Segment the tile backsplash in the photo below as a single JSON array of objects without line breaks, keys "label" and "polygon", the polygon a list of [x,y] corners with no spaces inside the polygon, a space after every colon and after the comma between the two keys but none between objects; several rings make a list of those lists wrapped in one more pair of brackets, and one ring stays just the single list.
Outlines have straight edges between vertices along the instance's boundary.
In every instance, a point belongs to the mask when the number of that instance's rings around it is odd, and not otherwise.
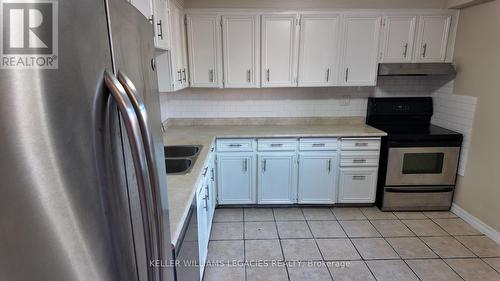
[{"label": "tile backsplash", "polygon": [[468,153],[471,140],[472,131],[477,101],[477,97],[460,95],[453,94],[453,81],[452,81],[436,90],[433,94],[434,114],[431,122],[436,125],[455,131],[462,133],[464,137],[462,147],[458,172],[460,175],[464,176],[466,167]]},{"label": "tile backsplash", "polygon": [[374,96],[423,96],[430,95],[447,82],[440,79],[425,77],[405,77],[389,78],[385,77],[379,79],[376,87],[337,87],[315,88],[271,88],[249,89],[204,89],[190,88],[174,93],[161,93],[162,119],[173,118],[206,118],[265,117],[326,117],[365,116],[366,110],[367,97]]}]

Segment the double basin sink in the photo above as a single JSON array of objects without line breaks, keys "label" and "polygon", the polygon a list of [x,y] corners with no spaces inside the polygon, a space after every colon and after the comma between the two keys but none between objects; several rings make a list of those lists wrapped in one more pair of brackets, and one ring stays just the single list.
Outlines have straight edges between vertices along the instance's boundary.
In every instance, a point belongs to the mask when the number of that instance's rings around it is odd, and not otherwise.
[{"label": "double basin sink", "polygon": [[169,174],[179,175],[186,174],[190,172],[201,150],[202,146],[200,145],[181,145],[177,146],[165,146],[164,149],[166,169],[166,173]]}]

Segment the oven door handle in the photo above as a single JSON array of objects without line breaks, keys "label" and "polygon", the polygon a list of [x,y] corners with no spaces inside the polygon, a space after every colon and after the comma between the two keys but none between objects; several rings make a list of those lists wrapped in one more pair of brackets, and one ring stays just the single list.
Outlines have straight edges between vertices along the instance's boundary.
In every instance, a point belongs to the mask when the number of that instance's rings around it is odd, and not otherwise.
[{"label": "oven door handle", "polygon": [[437,188],[433,189],[425,188],[386,188],[385,190],[386,192],[399,193],[434,193],[447,192],[451,192],[453,191],[453,187],[444,187],[442,188]]}]

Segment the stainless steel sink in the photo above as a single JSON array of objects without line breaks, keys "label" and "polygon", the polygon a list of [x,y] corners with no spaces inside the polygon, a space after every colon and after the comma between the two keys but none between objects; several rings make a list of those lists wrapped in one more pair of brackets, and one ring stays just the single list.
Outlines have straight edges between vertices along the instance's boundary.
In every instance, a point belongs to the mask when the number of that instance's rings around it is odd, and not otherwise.
[{"label": "stainless steel sink", "polygon": [[202,146],[200,145],[184,145],[180,146],[165,146],[164,149],[165,157],[168,158],[192,158],[197,156],[200,151]]},{"label": "stainless steel sink", "polygon": [[165,146],[164,148],[166,169],[166,173],[170,175],[177,175],[188,174],[191,170],[194,165],[198,155],[202,147],[201,145],[177,145],[175,146]]},{"label": "stainless steel sink", "polygon": [[166,169],[166,173],[169,174],[187,174],[191,169],[194,163],[194,161],[188,158],[177,158],[173,159],[167,158],[165,159]]}]

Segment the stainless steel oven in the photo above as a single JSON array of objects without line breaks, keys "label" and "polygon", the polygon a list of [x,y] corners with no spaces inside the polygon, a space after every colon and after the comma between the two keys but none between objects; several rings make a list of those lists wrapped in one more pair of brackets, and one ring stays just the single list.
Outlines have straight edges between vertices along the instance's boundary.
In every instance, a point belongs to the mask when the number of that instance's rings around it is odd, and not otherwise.
[{"label": "stainless steel oven", "polygon": [[388,151],[386,186],[399,186],[434,185],[439,186],[455,184],[457,168],[459,160],[460,151],[460,147],[390,147]]},{"label": "stainless steel oven", "polygon": [[460,133],[430,124],[433,111],[432,97],[406,97],[404,98],[369,98],[367,109],[367,124],[386,131],[388,135],[382,139],[377,187],[377,194],[376,203],[383,211],[411,211],[434,210],[447,210],[451,208],[455,186],[458,164],[463,137]]}]

